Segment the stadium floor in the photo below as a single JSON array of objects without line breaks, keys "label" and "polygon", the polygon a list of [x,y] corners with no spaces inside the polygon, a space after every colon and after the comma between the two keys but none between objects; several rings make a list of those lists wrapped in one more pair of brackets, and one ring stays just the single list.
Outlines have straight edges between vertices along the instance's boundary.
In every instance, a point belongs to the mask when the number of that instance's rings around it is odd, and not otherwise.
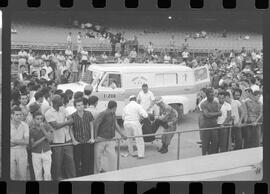
[{"label": "stadium floor", "polygon": [[[145,143],[145,158],[140,160],[134,157],[130,156],[125,157],[124,155],[127,154],[127,146],[126,142],[122,142],[121,151],[122,156],[120,158],[120,169],[122,169],[144,165],[146,165],[163,162],[167,161],[176,160],[177,158],[177,135],[174,135],[170,145],[168,153],[164,154],[157,152],[158,149],[161,145],[161,140],[156,140],[152,143]],[[199,132],[192,132],[190,133],[181,134],[180,139],[180,159],[192,157],[201,155],[201,150],[200,145],[196,142],[200,141]],[[190,113],[185,116],[181,122],[177,127],[177,130],[191,130],[198,129],[198,113]],[[162,132],[162,128],[161,127],[157,133]]]}]

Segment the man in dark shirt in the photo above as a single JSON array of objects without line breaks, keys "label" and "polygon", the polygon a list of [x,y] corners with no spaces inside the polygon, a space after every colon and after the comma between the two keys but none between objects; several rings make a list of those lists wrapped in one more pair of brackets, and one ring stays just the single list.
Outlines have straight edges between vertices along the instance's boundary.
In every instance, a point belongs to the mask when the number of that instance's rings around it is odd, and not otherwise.
[{"label": "man in dark shirt", "polygon": [[[214,94],[213,89],[208,88],[206,91],[207,100],[203,102],[202,102],[201,106],[202,114],[201,122],[202,128],[211,128],[216,127],[218,126],[217,121],[218,116],[222,116],[221,115],[220,109],[218,104],[219,103],[214,100]],[[202,153],[203,155],[217,153],[218,151],[218,130],[204,130],[206,131],[202,131]]]},{"label": "man in dark shirt", "polygon": [[[108,108],[104,111],[100,113],[94,123],[94,133],[95,139],[97,142],[95,145],[94,151],[95,157],[94,155],[95,163],[95,174],[98,173],[106,171],[111,171],[116,170],[116,163],[115,142],[113,141],[107,141],[99,142],[97,141],[108,140],[113,139],[115,136],[115,131],[116,129],[123,138],[125,136],[121,131],[117,123],[116,117],[115,114],[117,107],[117,103],[114,101],[109,101],[108,106]],[[101,160],[106,158],[107,160],[107,164],[101,164]],[[107,167],[105,170],[103,165]]]},{"label": "man in dark shirt", "polygon": [[83,176],[91,174],[93,174],[94,168],[94,151],[93,147],[94,148],[93,144],[89,144],[94,142],[93,121],[93,117],[91,113],[92,112],[86,111],[84,109],[83,100],[84,99],[80,98],[74,100],[74,107],[75,107],[77,111],[71,115],[71,119],[72,118],[74,122],[72,126],[71,135],[72,140],[74,145],[74,158],[76,171],[76,175],[79,176]]},{"label": "man in dark shirt", "polygon": [[35,180],[37,181],[41,181],[45,180],[47,181],[51,180],[51,161],[52,163],[51,154],[52,154],[51,149],[49,144],[53,139],[53,129],[47,124],[43,122],[44,117],[40,111],[38,111],[33,114],[33,124],[30,128],[30,137],[32,156],[32,160],[35,176]]}]

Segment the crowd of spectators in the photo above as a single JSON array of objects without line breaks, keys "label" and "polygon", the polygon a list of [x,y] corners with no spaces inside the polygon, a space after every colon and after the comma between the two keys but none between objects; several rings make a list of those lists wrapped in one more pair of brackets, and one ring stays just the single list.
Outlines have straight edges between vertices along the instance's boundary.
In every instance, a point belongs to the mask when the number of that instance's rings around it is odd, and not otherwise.
[{"label": "crowd of spectators", "polygon": [[[223,127],[227,125],[233,125],[231,144],[232,149],[239,149],[259,146],[261,142],[261,129],[257,124],[262,122],[263,62],[262,50],[247,51],[244,47],[241,51],[231,51],[227,53],[217,49],[206,56],[197,56],[189,51],[187,46],[180,51],[175,49],[173,35],[170,42],[170,48],[166,48],[163,53],[155,52],[155,46],[150,42],[144,51],[140,51],[135,45],[131,50],[125,50],[121,47],[110,53],[95,54],[91,53],[81,46],[81,36],[78,32],[77,39],[78,50],[74,52],[71,34],[67,36],[67,47],[66,51],[35,53],[30,48],[27,52],[22,48],[18,54],[18,78],[12,83],[11,94],[11,179],[27,180],[27,167],[33,180],[60,180],[64,178],[87,175],[96,172],[95,166],[100,166],[99,161],[92,161],[93,156],[87,155],[85,150],[91,150],[94,155],[93,144],[95,135],[93,120],[97,119],[99,114],[95,108],[99,99],[95,96],[90,96],[93,88],[89,85],[84,91],[73,94],[71,90],[63,91],[57,89],[57,85],[79,81],[89,65],[97,63],[109,63],[113,62],[129,64],[134,63],[155,63],[176,64],[195,68],[207,65],[209,69],[211,80],[211,89],[203,88],[198,94],[197,106],[201,114],[199,121],[200,128],[215,127]],[[231,147],[227,144],[230,134],[227,127],[219,132],[215,131],[201,131],[202,155],[227,151]],[[102,115],[110,116],[111,112],[115,111],[117,104],[112,101]],[[106,152],[107,143],[103,143],[99,148]],[[74,146],[58,146],[63,143],[73,143]],[[244,124],[252,124],[245,129],[240,128]],[[168,149],[164,146],[162,152],[166,153]],[[85,114],[88,108],[92,114]],[[72,131],[72,128],[78,128],[83,129]],[[108,127],[117,123],[108,123]],[[56,146],[51,148],[51,142]],[[98,169],[99,173],[105,169]]]}]

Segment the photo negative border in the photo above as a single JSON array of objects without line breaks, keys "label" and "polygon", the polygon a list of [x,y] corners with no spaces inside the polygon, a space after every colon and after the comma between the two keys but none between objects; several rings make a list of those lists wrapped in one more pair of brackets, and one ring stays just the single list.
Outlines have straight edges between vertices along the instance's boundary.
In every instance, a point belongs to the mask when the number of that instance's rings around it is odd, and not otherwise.
[{"label": "photo negative border", "polygon": [[[9,104],[10,94],[10,62],[11,44],[10,40],[11,34],[10,30],[11,24],[11,14],[16,11],[32,11],[36,10],[45,11],[95,11],[122,11],[126,10],[135,11],[167,12],[174,11],[191,11],[199,13],[201,12],[224,11],[229,13],[245,11],[250,12],[257,12],[263,15],[263,40],[264,62],[264,118],[268,118],[269,112],[269,96],[270,92],[268,71],[270,73],[270,14],[268,6],[268,0],[136,0],[107,0],[104,5],[104,0],[76,0],[73,1],[67,0],[1,0],[0,7],[3,14],[2,52],[3,66],[2,70],[3,74],[2,115],[2,176],[0,182],[0,194],[11,193],[30,193],[51,194],[55,193],[68,194],[82,194],[86,193],[111,194],[156,193],[189,194],[216,194],[220,193],[229,194],[266,194],[268,189],[270,156],[269,155],[269,141],[270,137],[269,130],[269,119],[264,119],[265,130],[264,131],[263,180],[256,182],[254,181],[228,182],[135,182],[75,182],[71,183],[67,182],[21,182],[9,180],[10,168],[9,160],[10,156],[9,146],[10,108]],[[222,8],[224,4],[227,8]],[[62,9],[60,5],[65,6]]]}]

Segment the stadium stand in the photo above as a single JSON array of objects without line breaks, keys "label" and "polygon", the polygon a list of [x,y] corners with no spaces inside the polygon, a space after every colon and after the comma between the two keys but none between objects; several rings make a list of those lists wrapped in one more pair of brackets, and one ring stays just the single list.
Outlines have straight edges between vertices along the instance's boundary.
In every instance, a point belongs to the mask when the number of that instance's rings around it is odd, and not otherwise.
[{"label": "stadium stand", "polygon": [[[248,50],[255,48],[258,49],[262,49],[262,37],[259,30],[255,28],[245,29],[240,22],[227,26],[225,25],[218,25],[219,21],[214,21],[205,19],[203,22],[199,19],[189,20],[180,19],[175,21],[168,21],[163,18],[158,17],[154,20],[160,20],[161,25],[157,22],[153,22],[153,17],[147,16],[138,18],[137,20],[134,20],[135,16],[128,13],[124,20],[122,17],[116,17],[107,22],[106,17],[109,18],[111,16],[94,16],[86,21],[98,25],[102,25],[107,27],[109,31],[115,34],[120,31],[128,41],[137,36],[141,47],[146,47],[150,40],[154,45],[154,49],[161,50],[169,47],[169,42],[172,35],[175,35],[175,40],[176,48],[181,49],[181,48],[188,33],[193,35],[204,30],[207,32],[207,38],[200,38],[198,39],[188,38],[187,42],[190,50],[213,50],[217,48],[220,50],[240,50],[243,46]],[[58,15],[53,23],[49,23],[45,18],[39,15],[40,19],[32,18],[26,18],[16,17],[12,25],[16,32],[17,33],[12,33],[12,49],[18,49],[22,46],[29,47],[30,45],[33,49],[50,50],[64,50],[66,46],[66,38],[68,33],[71,32],[73,36],[73,41],[76,46],[76,35],[80,30],[84,36],[86,30],[74,25],[73,22],[78,20],[72,19],[64,23]],[[88,51],[110,51],[111,48],[109,40],[102,40],[99,38],[85,38],[82,42],[83,46],[87,48]],[[222,37],[222,32],[226,26],[227,35],[226,38]],[[247,35],[251,38],[247,40],[240,39],[240,37]],[[129,20],[133,22],[125,22]]]}]

